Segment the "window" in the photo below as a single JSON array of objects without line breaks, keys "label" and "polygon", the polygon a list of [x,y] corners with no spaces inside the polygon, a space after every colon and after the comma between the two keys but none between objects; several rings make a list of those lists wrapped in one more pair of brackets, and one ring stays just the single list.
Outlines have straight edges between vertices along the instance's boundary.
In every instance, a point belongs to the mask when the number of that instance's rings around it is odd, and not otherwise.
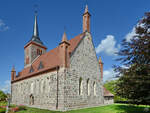
[{"label": "window", "polygon": [[94,96],[96,96],[96,83],[94,81],[93,85],[94,91]]},{"label": "window", "polygon": [[32,66],[32,64],[29,72],[30,73],[34,72],[34,70]]},{"label": "window", "polygon": [[38,70],[44,68],[42,61],[41,60],[39,65]]},{"label": "window", "polygon": [[87,81],[87,95],[90,95],[90,89],[89,78]]},{"label": "window", "polygon": [[83,81],[81,77],[79,80],[79,95],[83,95]]},{"label": "window", "polygon": [[29,93],[33,94],[34,92],[34,83],[32,81],[31,86],[31,92]]},{"label": "window", "polygon": [[41,55],[42,54],[42,50],[38,49],[37,50],[37,55]]},{"label": "window", "polygon": [[44,82],[45,81],[41,80],[41,93],[43,93],[43,90]]}]

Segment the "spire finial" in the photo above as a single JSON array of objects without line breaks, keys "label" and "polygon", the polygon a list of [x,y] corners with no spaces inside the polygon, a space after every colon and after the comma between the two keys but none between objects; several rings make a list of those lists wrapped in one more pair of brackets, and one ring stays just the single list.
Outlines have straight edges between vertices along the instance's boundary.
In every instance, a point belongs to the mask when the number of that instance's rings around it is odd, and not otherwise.
[{"label": "spire finial", "polygon": [[88,5],[86,3],[85,12],[83,13],[87,13],[88,11]]},{"label": "spire finial", "polygon": [[65,30],[62,38],[62,42],[67,42],[68,41],[67,38]]},{"label": "spire finial", "polygon": [[13,73],[15,70],[15,66],[13,64],[12,71]]},{"label": "spire finial", "polygon": [[99,63],[103,63],[100,55],[99,59]]}]

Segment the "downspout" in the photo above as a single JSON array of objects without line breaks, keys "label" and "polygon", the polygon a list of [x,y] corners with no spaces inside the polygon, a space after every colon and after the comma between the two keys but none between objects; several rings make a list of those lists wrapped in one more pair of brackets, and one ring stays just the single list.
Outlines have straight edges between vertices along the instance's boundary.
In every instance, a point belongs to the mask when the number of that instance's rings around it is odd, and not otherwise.
[{"label": "downspout", "polygon": [[56,67],[57,73],[57,89],[56,96],[57,94],[56,99],[56,109],[58,109],[58,96],[59,84],[59,75],[58,74],[59,66]]}]

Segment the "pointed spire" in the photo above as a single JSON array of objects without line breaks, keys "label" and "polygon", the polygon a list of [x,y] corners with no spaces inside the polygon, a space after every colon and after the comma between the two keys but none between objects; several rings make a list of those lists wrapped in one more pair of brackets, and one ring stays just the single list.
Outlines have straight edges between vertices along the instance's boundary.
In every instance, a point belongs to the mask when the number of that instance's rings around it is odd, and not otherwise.
[{"label": "pointed spire", "polygon": [[68,42],[67,37],[65,31],[62,38],[62,42]]},{"label": "pointed spire", "polygon": [[37,11],[35,11],[35,18],[33,31],[33,35],[31,39],[31,41],[33,41],[42,45],[44,45],[42,41],[40,40],[39,35],[38,27],[37,18]]},{"label": "pointed spire", "polygon": [[88,11],[88,5],[86,5],[85,10],[84,14],[85,13],[89,12]]},{"label": "pointed spire", "polygon": [[85,31],[90,32],[90,16],[91,16],[88,10],[88,5],[86,5],[85,10],[83,16],[83,32],[87,32]]},{"label": "pointed spire", "polygon": [[103,63],[101,59],[101,57],[99,57],[99,63]]},{"label": "pointed spire", "polygon": [[37,20],[37,12],[35,12],[35,18],[34,25],[33,36],[38,37],[39,37],[38,27]]},{"label": "pointed spire", "polygon": [[15,66],[12,67],[12,72],[15,72]]}]

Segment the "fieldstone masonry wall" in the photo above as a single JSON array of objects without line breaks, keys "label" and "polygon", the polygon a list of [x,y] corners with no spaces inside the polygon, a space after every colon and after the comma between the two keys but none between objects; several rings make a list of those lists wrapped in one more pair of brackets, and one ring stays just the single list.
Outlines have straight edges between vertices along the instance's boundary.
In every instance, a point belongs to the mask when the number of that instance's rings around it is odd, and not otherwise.
[{"label": "fieldstone masonry wall", "polygon": [[[66,73],[65,84],[65,107],[68,111],[68,109],[73,109],[87,107],[98,106],[104,103],[103,92],[102,84],[100,74],[101,76],[100,69],[97,59],[94,46],[93,45],[91,35],[88,33],[87,33],[72,55],[70,61],[70,67]],[[83,86],[83,93],[81,96],[79,93],[79,79],[82,78]],[[90,94],[88,96],[88,86],[87,81],[89,78],[89,89]],[[96,86],[95,92],[96,90],[96,95],[94,95],[94,81]]]},{"label": "fieldstone masonry wall", "polygon": [[[51,72],[47,73],[34,77],[17,82],[12,84],[12,104],[20,105],[20,104],[34,107],[48,109],[56,110],[57,102],[57,77],[59,76],[58,80],[59,78],[58,84],[59,82],[58,89],[59,90],[58,97],[58,108],[59,110],[63,110],[64,108],[64,78],[63,74],[65,73],[62,73],[64,69],[60,69],[58,73],[58,75],[56,71],[55,72]],[[32,106],[30,102],[31,101],[30,96],[33,95],[34,99],[34,103]]]}]

